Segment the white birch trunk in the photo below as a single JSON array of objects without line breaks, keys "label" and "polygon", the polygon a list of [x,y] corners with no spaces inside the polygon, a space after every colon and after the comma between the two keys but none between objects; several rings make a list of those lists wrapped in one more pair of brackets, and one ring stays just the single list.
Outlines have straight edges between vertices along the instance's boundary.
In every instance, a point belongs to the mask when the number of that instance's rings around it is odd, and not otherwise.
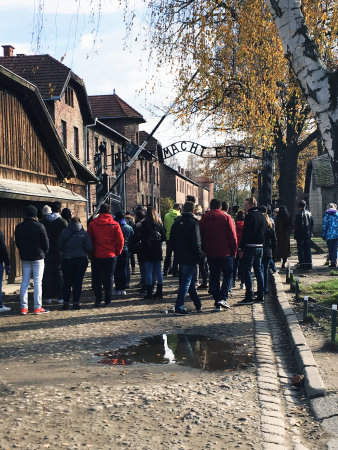
[{"label": "white birch trunk", "polygon": [[312,111],[321,134],[326,149],[333,160],[334,173],[338,179],[338,120],[337,93],[338,89],[337,72],[335,75],[326,68],[319,56],[314,43],[310,38],[301,9],[301,0],[265,0],[272,14],[275,23],[284,49],[285,55],[288,59],[290,64],[298,79]]}]

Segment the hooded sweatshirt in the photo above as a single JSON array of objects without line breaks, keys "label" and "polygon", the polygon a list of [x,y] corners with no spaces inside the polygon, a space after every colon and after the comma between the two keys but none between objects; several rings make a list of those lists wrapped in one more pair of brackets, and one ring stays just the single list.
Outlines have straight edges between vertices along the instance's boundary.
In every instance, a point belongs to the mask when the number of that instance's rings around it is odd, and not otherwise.
[{"label": "hooded sweatshirt", "polygon": [[165,215],[164,220],[164,226],[166,234],[166,239],[169,241],[171,228],[176,218],[181,215],[179,210],[174,209],[170,209],[168,213]]},{"label": "hooded sweatshirt", "polygon": [[124,237],[120,226],[113,218],[110,214],[102,213],[89,224],[88,233],[93,245],[93,249],[92,253],[95,258],[111,258],[121,254],[124,244]]},{"label": "hooded sweatshirt", "polygon": [[68,224],[58,213],[52,212],[43,217],[40,221],[44,226],[46,230],[49,240],[49,249],[47,257],[52,256],[60,256],[60,253],[57,247],[57,240],[61,232],[65,228],[67,228]]},{"label": "hooded sweatshirt", "polygon": [[202,249],[207,256],[208,257],[214,257],[235,256],[237,252],[237,236],[234,222],[230,215],[226,214],[219,209],[212,209],[204,214],[199,222],[202,245]]},{"label": "hooded sweatshirt", "polygon": [[331,208],[326,211],[323,219],[322,232],[322,238],[325,240],[338,239],[338,213],[336,209]]}]

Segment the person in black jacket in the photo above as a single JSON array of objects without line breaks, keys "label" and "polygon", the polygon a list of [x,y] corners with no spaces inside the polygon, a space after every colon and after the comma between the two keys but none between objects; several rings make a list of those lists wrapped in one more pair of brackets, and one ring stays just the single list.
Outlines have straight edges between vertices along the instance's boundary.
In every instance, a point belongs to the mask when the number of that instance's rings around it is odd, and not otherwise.
[{"label": "person in black jacket", "polygon": [[294,237],[297,242],[298,257],[299,261],[299,265],[301,269],[312,270],[311,240],[313,225],[313,219],[311,213],[305,209],[307,203],[302,199],[298,204],[298,211],[295,218],[294,229]]},{"label": "person in black jacket", "polygon": [[170,243],[174,249],[175,257],[180,267],[181,274],[178,292],[175,307],[175,313],[179,315],[186,315],[190,313],[184,309],[184,303],[188,291],[197,311],[202,311],[201,302],[198,296],[195,285],[196,279],[197,265],[202,257],[201,240],[198,221],[193,215],[194,207],[194,202],[188,201],[184,204],[182,215],[176,218],[172,226],[170,236]]},{"label": "person in black jacket", "polygon": [[52,298],[57,297],[58,304],[63,304],[63,280],[61,268],[61,256],[56,244],[58,238],[62,230],[68,226],[68,222],[60,215],[61,208],[61,204],[59,201],[55,201],[51,206],[52,213],[48,214],[39,221],[45,226],[50,244],[49,250],[45,260],[45,267],[43,279],[43,291],[44,303],[48,304],[52,304]]},{"label": "person in black jacket", "polygon": [[45,228],[37,219],[37,208],[32,205],[26,207],[24,212],[25,216],[24,221],[17,225],[15,229],[15,241],[19,251],[22,262],[22,281],[20,291],[21,314],[28,314],[28,289],[32,273],[34,282],[34,313],[38,314],[50,312],[42,307],[42,281],[44,270],[44,260],[49,248],[49,240]]},{"label": "person in black jacket", "polygon": [[71,217],[68,227],[62,230],[57,241],[57,248],[60,250],[62,263],[61,264],[64,284],[63,289],[63,310],[68,310],[71,291],[73,288],[73,309],[78,310],[80,309],[79,301],[81,296],[83,279],[88,265],[88,260],[87,256],[91,251],[93,247],[88,233],[84,230],[80,220],[78,217]]},{"label": "person in black jacket", "polygon": [[7,312],[11,310],[11,308],[6,306],[3,304],[2,291],[3,273],[4,269],[4,265],[5,263],[5,268],[6,274],[9,274],[10,268],[10,264],[9,257],[6,245],[5,244],[4,235],[0,230],[0,313],[2,313]]},{"label": "person in black jacket", "polygon": [[263,267],[264,289],[264,293],[269,293],[269,267],[271,266],[272,256],[275,250],[276,246],[276,236],[275,231],[269,216],[267,213],[263,213],[266,221],[266,225],[264,237],[263,253],[262,262]]},{"label": "person in black jacket", "polygon": [[[147,293],[144,299],[163,298],[163,275],[161,267],[161,262],[163,258],[162,253],[162,242],[166,240],[165,230],[154,208],[148,206],[144,221],[143,219],[140,223],[138,234],[140,241],[140,259],[144,262],[145,280]],[[157,280],[157,289],[154,295],[152,293],[153,286],[155,283],[155,277]]]},{"label": "person in black jacket", "polygon": [[243,257],[243,271],[245,278],[246,293],[244,299],[239,304],[244,305],[253,304],[253,295],[251,271],[253,267],[257,282],[258,293],[255,302],[264,302],[264,286],[262,266],[263,247],[266,222],[263,214],[257,209],[257,202],[255,198],[252,197],[247,199],[246,198],[245,207],[247,214],[244,221],[244,226],[241,240],[239,244],[240,258]]}]

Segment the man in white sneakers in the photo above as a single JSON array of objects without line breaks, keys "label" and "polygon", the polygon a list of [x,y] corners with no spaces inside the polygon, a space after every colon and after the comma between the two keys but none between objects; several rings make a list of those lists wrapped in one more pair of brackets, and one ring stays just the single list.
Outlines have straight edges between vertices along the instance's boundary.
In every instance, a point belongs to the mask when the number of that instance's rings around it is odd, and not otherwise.
[{"label": "man in white sneakers", "polygon": [[21,314],[28,314],[28,290],[31,277],[33,273],[34,287],[34,314],[46,313],[50,312],[42,307],[42,281],[44,270],[44,259],[49,247],[49,240],[45,228],[37,219],[37,208],[31,204],[25,208],[24,215],[25,213],[24,221],[17,225],[15,229],[15,241],[19,251],[22,262],[22,281],[20,291]]}]

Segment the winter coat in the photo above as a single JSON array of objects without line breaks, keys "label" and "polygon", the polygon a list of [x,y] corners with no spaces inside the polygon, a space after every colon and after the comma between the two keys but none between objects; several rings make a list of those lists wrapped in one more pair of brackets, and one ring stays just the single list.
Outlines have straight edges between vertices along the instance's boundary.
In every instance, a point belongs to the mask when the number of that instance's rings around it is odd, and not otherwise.
[{"label": "winter coat", "polygon": [[[138,234],[140,241],[140,249],[138,254],[141,262],[153,262],[162,261],[163,258],[162,253],[162,242],[166,240],[166,236],[164,228],[162,224],[155,224],[148,220],[143,220],[140,224]],[[153,239],[154,233],[158,234],[159,239],[155,241]],[[150,240],[152,242],[150,245]]]},{"label": "winter coat", "polygon": [[274,228],[266,226],[264,235],[263,256],[266,260],[272,258],[272,256],[275,250],[276,246],[276,236]]},{"label": "winter coat", "polygon": [[294,234],[294,238],[297,240],[307,238],[311,238],[313,226],[313,220],[312,216],[310,212],[304,209],[303,209],[299,211],[298,211],[295,218]]},{"label": "winter coat", "polygon": [[259,212],[257,207],[252,207],[254,208],[249,209],[246,215],[244,220],[244,224],[242,236],[239,246],[242,250],[245,246],[254,247],[262,247],[264,242],[264,237],[266,224],[266,220],[263,214]]},{"label": "winter coat", "polygon": [[277,217],[275,223],[275,228],[277,240],[277,246],[275,256],[277,260],[282,259],[288,258],[291,254],[290,249],[290,242],[291,224],[291,220],[284,221],[280,219],[277,214]]},{"label": "winter coat", "polygon": [[20,258],[24,261],[35,261],[44,259],[49,249],[49,240],[44,226],[35,219],[30,217],[24,219],[24,221],[17,225],[15,229],[15,241],[16,245],[19,250]]},{"label": "winter coat", "polygon": [[237,242],[239,243],[241,241],[244,225],[244,220],[238,220],[236,221],[235,222],[236,231],[237,237]]},{"label": "winter coat", "polygon": [[6,245],[5,244],[4,235],[0,230],[0,262],[1,264],[4,263],[6,267],[10,266],[9,256],[8,253]]},{"label": "winter coat", "polygon": [[81,223],[70,222],[68,228],[63,229],[60,234],[57,241],[57,249],[61,252],[61,256],[62,260],[67,260],[75,258],[86,257],[92,250],[93,246],[89,236],[87,232],[82,227]]},{"label": "winter coat", "polygon": [[129,244],[131,241],[134,234],[134,231],[132,227],[125,222],[127,221],[123,219],[119,221],[118,222],[121,228],[124,238],[124,245],[123,250],[129,251]]},{"label": "winter coat", "polygon": [[325,240],[338,239],[338,213],[336,209],[331,208],[326,211],[323,219],[322,230],[322,238]]},{"label": "winter coat", "polygon": [[166,239],[169,241],[171,228],[173,224],[175,219],[179,216],[180,216],[180,211],[174,209],[170,209],[168,213],[165,215],[164,220],[164,226],[166,234]]},{"label": "winter coat", "polygon": [[47,257],[50,256],[60,256],[60,252],[57,247],[57,240],[60,234],[63,229],[67,228],[68,222],[64,219],[57,213],[49,213],[40,220],[40,223],[44,225],[49,239],[49,249]]},{"label": "winter coat", "polygon": [[230,215],[226,214],[219,209],[212,209],[204,214],[199,222],[203,252],[209,257],[214,257],[235,256],[237,252],[237,236],[234,222]]},{"label": "winter coat", "polygon": [[89,226],[88,231],[89,236],[93,245],[92,255],[96,258],[111,258],[121,254],[124,244],[124,237],[120,226],[113,218],[110,214],[102,213],[92,221]]},{"label": "winter coat", "polygon": [[191,213],[183,212],[181,216],[176,219],[172,226],[170,236],[170,245],[174,250],[176,261],[180,264],[193,265],[199,263],[200,260],[203,254],[201,248],[201,240],[198,219]]}]

